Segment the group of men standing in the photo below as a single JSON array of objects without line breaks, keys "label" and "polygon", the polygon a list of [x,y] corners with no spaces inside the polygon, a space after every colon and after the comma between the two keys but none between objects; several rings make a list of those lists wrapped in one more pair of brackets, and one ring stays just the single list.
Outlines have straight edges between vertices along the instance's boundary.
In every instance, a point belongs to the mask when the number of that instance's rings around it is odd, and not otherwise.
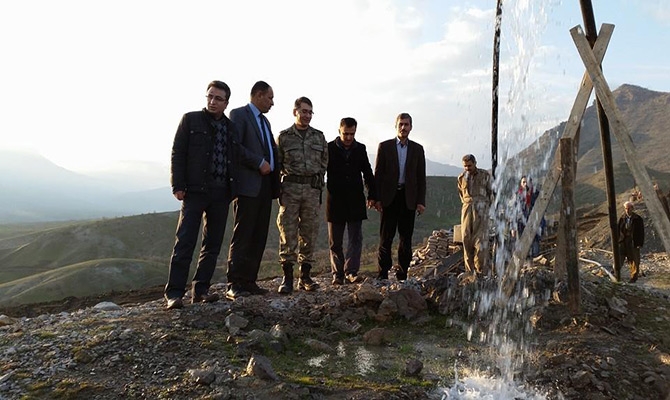
[{"label": "group of men standing", "polygon": [[[299,267],[298,289],[314,291],[319,285],[309,276],[314,262],[314,249],[319,227],[319,214],[323,187],[327,187],[326,206],[333,285],[361,281],[358,275],[362,248],[362,220],[367,219],[366,206],[381,212],[380,241],[378,256],[378,278],[387,279],[392,264],[391,248],[396,229],[399,235],[397,279],[406,279],[411,257],[411,247],[415,216],[424,213],[426,189],[425,155],[422,145],[407,139],[412,127],[412,117],[404,112],[396,118],[397,137],[379,144],[374,175],[369,162],[365,145],[355,140],[357,121],[350,117],[340,121],[339,136],[328,144],[322,132],[312,127],[313,105],[308,97],[298,97],[293,106],[294,125],[280,132],[275,143],[270,124],[265,115],[274,104],[273,88],[261,80],[252,86],[249,104],[232,110],[229,119],[224,113],[230,98],[230,87],[222,81],[212,81],[207,88],[205,109],[183,115],[174,138],[171,160],[171,183],[174,196],[182,202],[164,295],[169,309],[183,308],[188,279],[189,269],[202,224],[202,241],[195,273],[191,285],[191,303],[219,301],[218,294],[208,292],[222,245],[230,202],[233,202],[234,223],[228,258],[226,298],[233,300],[240,297],[264,294],[268,291],[256,283],[267,240],[273,199],[278,199],[279,261],[284,276],[277,292],[288,295],[294,288],[294,266]],[[349,235],[346,256],[343,250],[344,231]]]}]

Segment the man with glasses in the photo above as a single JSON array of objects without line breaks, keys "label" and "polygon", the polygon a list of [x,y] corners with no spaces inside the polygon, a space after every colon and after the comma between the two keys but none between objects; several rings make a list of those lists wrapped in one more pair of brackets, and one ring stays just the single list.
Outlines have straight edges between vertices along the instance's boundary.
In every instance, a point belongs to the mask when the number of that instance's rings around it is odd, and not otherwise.
[{"label": "man with glasses", "polygon": [[192,303],[205,303],[217,301],[220,297],[215,293],[208,293],[223,239],[228,215],[229,204],[234,193],[234,144],[237,133],[235,125],[224,114],[230,95],[230,88],[225,82],[213,81],[208,85],[206,95],[207,102],[205,109],[184,114],[179,125],[174,139],[171,156],[171,183],[173,195],[182,203],[176,233],[176,239],[170,262],[168,278],[164,293],[168,309],[177,309],[182,308],[192,258],[198,238],[201,222],[204,221],[202,232],[202,241],[196,270],[192,280]]},{"label": "man with glasses", "polygon": [[312,101],[306,97],[300,97],[295,101],[293,111],[295,122],[291,127],[282,131],[278,138],[278,161],[281,167],[282,180],[279,201],[280,206],[277,221],[280,237],[279,260],[285,277],[278,289],[279,294],[289,294],[293,292],[293,266],[299,263],[299,272],[298,289],[312,291],[318,289],[318,284],[311,279],[310,271],[314,262],[314,249],[319,227],[319,212],[325,173],[328,165],[328,145],[322,132],[310,126],[313,113]]}]

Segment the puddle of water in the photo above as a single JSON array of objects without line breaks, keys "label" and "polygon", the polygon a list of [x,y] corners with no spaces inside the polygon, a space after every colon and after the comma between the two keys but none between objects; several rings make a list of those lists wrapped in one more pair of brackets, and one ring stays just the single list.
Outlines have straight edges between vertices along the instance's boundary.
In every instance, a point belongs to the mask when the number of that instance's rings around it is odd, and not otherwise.
[{"label": "puddle of water", "polygon": [[537,393],[521,384],[501,379],[475,375],[471,375],[463,379],[450,388],[438,390],[438,395],[441,394],[440,400],[452,399],[465,400],[483,399],[490,400],[547,400],[546,394]]}]

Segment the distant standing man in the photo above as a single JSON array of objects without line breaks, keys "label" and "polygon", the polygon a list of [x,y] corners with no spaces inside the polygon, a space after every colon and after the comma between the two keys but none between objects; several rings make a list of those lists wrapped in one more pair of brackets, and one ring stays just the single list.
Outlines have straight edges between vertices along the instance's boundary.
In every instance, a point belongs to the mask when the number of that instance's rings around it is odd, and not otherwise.
[{"label": "distant standing man", "polygon": [[280,237],[279,258],[284,277],[277,291],[282,294],[293,293],[293,266],[298,262],[300,275],[297,288],[311,292],[319,287],[311,278],[310,271],[314,262],[314,249],[319,227],[319,213],[324,177],[328,163],[328,149],[326,140],[322,132],[310,126],[313,113],[312,101],[306,97],[300,97],[295,101],[293,111],[296,123],[281,132],[278,138],[278,161],[281,166],[281,175],[282,179],[277,222]]},{"label": "distant standing man", "polygon": [[462,159],[464,170],[457,178],[458,191],[462,203],[461,220],[461,232],[464,250],[465,266],[468,274],[485,275],[489,273],[489,246],[488,229],[489,211],[493,197],[491,182],[491,175],[485,170],[476,167],[477,163],[475,156],[467,153]]},{"label": "distant standing man", "polygon": [[[327,189],[326,206],[326,215],[328,227],[331,269],[333,276],[332,285],[341,285],[345,282],[356,283],[362,280],[358,275],[362,249],[362,221],[367,218],[364,182],[367,189],[367,208],[375,207],[375,190],[374,177],[367,153],[366,146],[355,139],[357,127],[357,120],[349,117],[341,119],[339,129],[339,137],[328,143]],[[345,229],[347,230],[348,242],[346,258],[343,251],[343,242]]]},{"label": "distant standing man", "polygon": [[173,144],[171,158],[171,183],[173,195],[182,203],[176,233],[176,239],[170,262],[168,278],[164,293],[168,309],[182,308],[191,261],[198,237],[201,221],[204,220],[201,249],[195,274],[192,280],[192,303],[217,301],[219,297],[216,293],[208,294],[209,289],[224,236],[230,202],[234,192],[233,149],[234,139],[237,134],[235,125],[223,114],[229,102],[230,88],[225,82],[213,81],[208,85],[206,94],[207,104],[203,110],[184,114],[178,127]]},{"label": "distant standing man", "polygon": [[644,225],[642,217],[633,211],[634,207],[632,202],[626,201],[623,205],[624,211],[618,222],[619,244],[619,248],[623,258],[627,260],[630,270],[630,283],[636,282],[638,278],[640,270],[640,250],[644,243]]},{"label": "distant standing man", "polygon": [[258,286],[256,282],[267,240],[273,199],[279,196],[279,179],[277,163],[277,150],[270,124],[265,115],[273,105],[274,90],[265,81],[258,81],[253,85],[250,95],[250,102],[245,106],[230,111],[230,118],[239,127],[241,148],[239,157],[240,165],[238,172],[239,181],[237,189],[237,197],[234,203],[234,227],[229,252],[227,277],[228,287],[226,297],[231,300],[252,294],[264,294],[268,291]]},{"label": "distant standing man", "polygon": [[426,173],[424,149],[421,145],[408,139],[409,134],[412,129],[412,117],[407,113],[402,113],[397,116],[395,124],[397,136],[393,139],[387,140],[379,144],[375,166],[375,182],[377,189],[377,197],[376,208],[381,211],[380,236],[380,243],[378,251],[378,279],[388,279],[388,274],[392,266],[392,244],[397,229],[399,237],[398,250],[398,261],[400,269],[396,274],[397,280],[406,280],[412,253],[412,238],[416,215],[421,215],[425,210],[426,184]]}]

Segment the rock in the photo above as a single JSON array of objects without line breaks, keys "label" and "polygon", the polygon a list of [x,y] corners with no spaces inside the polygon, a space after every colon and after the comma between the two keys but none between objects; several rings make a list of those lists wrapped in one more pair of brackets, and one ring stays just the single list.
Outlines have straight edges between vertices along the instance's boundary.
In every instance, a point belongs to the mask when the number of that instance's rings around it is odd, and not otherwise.
[{"label": "rock", "polygon": [[225,320],[225,324],[229,331],[230,335],[236,335],[239,331],[247,326],[249,322],[248,320],[234,313],[227,316]]},{"label": "rock", "polygon": [[618,319],[622,319],[628,314],[628,310],[626,308],[627,302],[615,296],[614,297],[608,298],[606,300],[608,307],[609,311],[609,315],[613,317]]},{"label": "rock", "polygon": [[419,375],[421,372],[423,368],[423,364],[420,360],[416,359],[411,359],[406,362],[404,373],[405,371],[405,375],[414,377]]},{"label": "rock", "polygon": [[272,367],[270,361],[267,357],[260,355],[253,355],[250,359],[246,368],[247,375],[255,376],[263,380],[271,380],[275,381],[279,379]]},{"label": "rock", "polygon": [[112,302],[100,302],[92,308],[96,310],[107,311],[122,310],[122,307]]},{"label": "rock", "polygon": [[591,381],[593,377],[592,373],[588,371],[582,370],[572,375],[570,379],[574,387],[580,389],[586,387]]},{"label": "rock", "polygon": [[210,369],[206,370],[202,369],[192,369],[188,371],[189,373],[196,383],[204,385],[209,385],[213,383],[216,379],[216,375],[214,371]]},{"label": "rock", "polygon": [[325,343],[315,339],[311,339],[309,338],[304,341],[304,342],[308,347],[314,350],[331,354],[335,354],[335,349],[329,345]]},{"label": "rock", "polygon": [[364,343],[370,345],[374,346],[378,346],[382,344],[386,339],[387,334],[385,328],[373,328],[367,332],[363,335],[363,339]]},{"label": "rock", "polygon": [[283,326],[279,324],[275,324],[271,329],[270,331],[270,335],[274,338],[282,342],[287,343],[288,343],[289,340],[288,335],[285,330]]},{"label": "rock", "polygon": [[15,319],[10,317],[3,314],[4,315],[0,315],[0,326],[6,326],[15,324],[18,321]]},{"label": "rock", "polygon": [[378,321],[383,322],[388,321],[393,318],[396,313],[399,310],[395,301],[389,297],[386,297],[381,303],[374,318]]},{"label": "rock", "polygon": [[353,295],[354,299],[356,303],[364,303],[369,302],[376,303],[380,303],[384,298],[377,288],[376,288],[371,285],[364,282],[364,283],[360,285],[358,289]]}]

